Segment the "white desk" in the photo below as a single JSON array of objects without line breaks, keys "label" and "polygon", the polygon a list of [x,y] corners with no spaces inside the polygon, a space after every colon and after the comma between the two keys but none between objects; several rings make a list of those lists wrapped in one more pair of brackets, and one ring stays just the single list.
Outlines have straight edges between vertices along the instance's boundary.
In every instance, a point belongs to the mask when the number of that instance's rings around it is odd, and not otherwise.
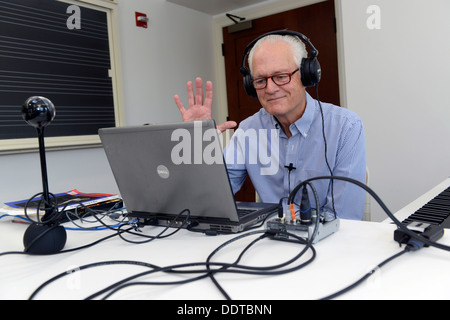
[{"label": "white desk", "polygon": [[[314,245],[318,255],[311,264],[300,270],[287,274],[275,276],[261,276],[222,273],[215,276],[232,299],[276,300],[281,299],[318,299],[341,289],[354,282],[382,261],[401,250],[393,238],[394,225],[387,223],[363,222],[342,220],[339,232]],[[129,244],[117,237],[84,250],[50,256],[13,255],[0,257],[0,299],[27,299],[34,290],[47,280],[59,274],[86,264],[108,260],[137,260],[163,266],[193,262],[203,262],[214,249],[236,235],[211,237],[183,230],[171,237],[140,245]],[[339,299],[450,299],[450,253],[433,248],[426,248],[420,251],[404,255],[389,263],[358,287],[344,295]],[[47,287],[35,299],[83,299],[95,292],[130,275],[149,270],[138,266],[112,265],[99,267],[74,273],[59,280]],[[170,286],[136,286],[125,289],[113,295],[110,299],[154,299],[199,300],[224,299],[222,295],[209,278],[190,283]],[[274,265],[288,260],[301,251],[302,245],[270,240],[262,240],[248,252],[241,263],[256,266]],[[0,221],[0,252],[22,250],[22,239],[26,226]],[[68,231],[67,249],[84,245],[110,234],[112,231]],[[226,247],[215,256],[213,261],[232,262],[253,236]],[[137,280],[156,281],[182,280],[195,275],[171,275],[159,273]],[[450,235],[446,233],[440,242],[450,245]],[[311,256],[309,251],[301,262]]]}]

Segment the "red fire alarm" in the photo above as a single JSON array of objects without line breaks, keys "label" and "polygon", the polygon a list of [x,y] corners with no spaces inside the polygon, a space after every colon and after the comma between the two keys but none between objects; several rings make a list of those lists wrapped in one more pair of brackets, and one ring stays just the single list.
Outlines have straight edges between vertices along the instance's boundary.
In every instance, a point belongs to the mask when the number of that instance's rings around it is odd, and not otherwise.
[{"label": "red fire alarm", "polygon": [[145,13],[141,13],[137,12],[135,13],[136,21],[136,26],[139,27],[147,28],[148,26],[148,22],[149,20],[146,14]]}]

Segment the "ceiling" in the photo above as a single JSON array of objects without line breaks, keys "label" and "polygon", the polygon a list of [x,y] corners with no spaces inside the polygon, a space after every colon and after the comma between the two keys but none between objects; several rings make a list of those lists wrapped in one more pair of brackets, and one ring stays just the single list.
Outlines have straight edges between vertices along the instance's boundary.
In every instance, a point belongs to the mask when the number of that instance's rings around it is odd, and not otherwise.
[{"label": "ceiling", "polygon": [[199,11],[205,13],[212,15],[216,15],[223,14],[245,7],[266,2],[272,1],[274,0],[166,0],[169,2],[176,4]]}]

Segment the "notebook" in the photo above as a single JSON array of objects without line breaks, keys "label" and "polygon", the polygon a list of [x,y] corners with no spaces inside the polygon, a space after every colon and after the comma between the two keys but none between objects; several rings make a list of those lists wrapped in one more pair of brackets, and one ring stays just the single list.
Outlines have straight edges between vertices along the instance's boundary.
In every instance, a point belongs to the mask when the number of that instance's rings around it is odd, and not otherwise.
[{"label": "notebook", "polygon": [[216,128],[215,122],[213,120],[124,127],[99,129],[99,135],[122,198],[130,217],[137,218],[149,224],[163,226],[177,226],[184,219],[178,219],[174,224],[174,218],[187,208],[190,212],[189,222],[184,227],[208,233],[235,233],[243,231],[264,221],[268,216],[277,212],[277,204],[253,202],[235,202],[223,157],[222,148]]}]

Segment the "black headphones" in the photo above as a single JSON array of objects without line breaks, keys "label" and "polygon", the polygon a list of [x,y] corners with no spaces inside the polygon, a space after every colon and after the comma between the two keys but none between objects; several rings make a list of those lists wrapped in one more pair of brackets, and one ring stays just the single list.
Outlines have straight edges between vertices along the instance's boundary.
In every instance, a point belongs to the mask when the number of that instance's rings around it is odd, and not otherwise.
[{"label": "black headphones", "polygon": [[300,71],[301,81],[305,87],[311,87],[317,85],[321,77],[321,68],[318,60],[317,59],[318,51],[312,44],[308,38],[302,34],[297,32],[286,30],[280,30],[267,33],[253,40],[245,49],[240,71],[243,76],[244,87],[247,94],[252,97],[257,98],[256,90],[252,84],[252,77],[250,71],[245,65],[246,58],[256,42],[265,37],[271,35],[288,35],[297,37],[301,39],[310,46],[309,58],[303,58],[301,64]]}]

